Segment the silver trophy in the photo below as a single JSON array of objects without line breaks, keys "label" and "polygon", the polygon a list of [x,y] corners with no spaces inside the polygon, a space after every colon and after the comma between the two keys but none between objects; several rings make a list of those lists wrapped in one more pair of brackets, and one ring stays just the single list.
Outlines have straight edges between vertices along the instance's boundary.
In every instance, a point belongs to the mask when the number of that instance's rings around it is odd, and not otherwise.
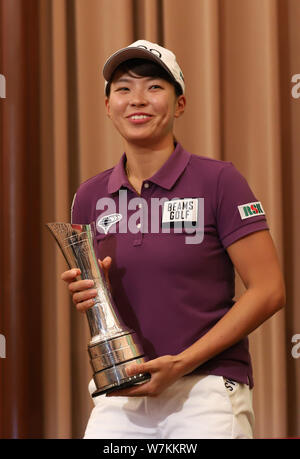
[{"label": "silver trophy", "polygon": [[126,368],[133,363],[141,364],[147,361],[137,335],[133,330],[127,328],[119,316],[103,272],[98,263],[94,249],[95,224],[81,225],[60,222],[46,224],[59,246],[70,268],[79,268],[81,272],[80,279],[90,279],[94,281],[94,287],[97,291],[94,305],[86,311],[91,336],[91,340],[88,345],[88,351],[93,372],[93,377],[97,390],[91,395],[94,397],[107,392],[140,383],[150,379],[150,373],[143,373],[129,377],[126,372]]}]

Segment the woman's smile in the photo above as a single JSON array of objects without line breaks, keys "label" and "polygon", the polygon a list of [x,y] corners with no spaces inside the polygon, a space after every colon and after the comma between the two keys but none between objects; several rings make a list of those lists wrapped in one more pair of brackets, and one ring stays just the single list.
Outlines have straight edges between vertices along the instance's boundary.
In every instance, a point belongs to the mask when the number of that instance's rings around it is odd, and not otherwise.
[{"label": "woman's smile", "polygon": [[139,125],[142,124],[147,123],[152,117],[152,115],[147,113],[139,112],[138,112],[127,116],[127,118],[131,123]]}]

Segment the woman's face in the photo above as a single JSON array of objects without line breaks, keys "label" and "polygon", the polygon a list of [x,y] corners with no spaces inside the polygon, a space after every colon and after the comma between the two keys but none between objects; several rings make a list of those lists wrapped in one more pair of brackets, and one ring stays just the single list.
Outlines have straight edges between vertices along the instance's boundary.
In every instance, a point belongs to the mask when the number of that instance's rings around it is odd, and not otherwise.
[{"label": "woman's face", "polygon": [[174,119],[178,117],[184,112],[185,102],[185,97],[182,95],[178,97],[175,94],[174,86],[164,79],[152,77],[140,77],[130,73],[125,73],[117,72],[114,79],[111,84],[110,95],[105,101],[106,105],[107,113],[122,136],[128,142],[148,146],[155,143],[162,142],[169,137],[173,140],[173,129]]}]

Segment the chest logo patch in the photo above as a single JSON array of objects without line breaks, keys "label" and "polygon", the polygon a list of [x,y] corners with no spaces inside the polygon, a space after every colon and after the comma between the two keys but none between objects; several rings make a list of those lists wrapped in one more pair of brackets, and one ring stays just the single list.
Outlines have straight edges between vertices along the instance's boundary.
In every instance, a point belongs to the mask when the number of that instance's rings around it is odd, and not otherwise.
[{"label": "chest logo patch", "polygon": [[97,228],[101,228],[104,232],[106,235],[113,224],[115,224],[122,219],[122,215],[117,213],[113,213],[115,214],[106,215],[97,220]]},{"label": "chest logo patch", "polygon": [[252,202],[245,204],[237,206],[242,220],[260,215],[265,215],[264,209],[263,208],[261,202]]},{"label": "chest logo patch", "polygon": [[197,223],[198,217],[198,199],[192,198],[185,198],[181,199],[176,199],[169,201],[164,202],[163,208],[162,219],[162,227],[167,226],[171,224],[180,224],[180,226],[183,222],[186,224],[193,224]]}]

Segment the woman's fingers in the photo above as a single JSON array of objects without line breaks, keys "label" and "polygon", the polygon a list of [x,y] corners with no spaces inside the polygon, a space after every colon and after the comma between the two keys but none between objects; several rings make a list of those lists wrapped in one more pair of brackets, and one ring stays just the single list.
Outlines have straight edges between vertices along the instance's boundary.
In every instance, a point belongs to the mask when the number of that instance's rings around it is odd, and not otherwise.
[{"label": "woman's fingers", "polygon": [[97,290],[95,289],[88,289],[74,294],[73,297],[73,302],[76,304],[84,301],[89,300],[96,297],[97,295]]},{"label": "woman's fingers", "polygon": [[107,256],[102,260],[98,259],[98,262],[104,273],[106,281],[110,290],[111,290],[111,286],[109,278],[109,270],[111,266],[112,261],[111,257]]},{"label": "woman's fingers", "polygon": [[76,304],[76,308],[78,311],[83,313],[87,311],[86,310],[92,307],[95,303],[93,298],[92,298],[85,301],[80,302]]},{"label": "woman's fingers", "polygon": [[[106,257],[102,260],[102,263],[104,267],[104,269],[108,269],[107,270],[110,268],[112,260],[111,257],[108,256]],[[101,260],[100,261],[101,263]]]},{"label": "woman's fingers", "polygon": [[86,290],[92,288],[94,285],[94,281],[89,279],[84,279],[86,280],[82,280],[71,282],[69,285],[69,289],[72,294]]},{"label": "woman's fingers", "polygon": [[70,270],[68,270],[66,271],[61,274],[61,279],[64,281],[69,283],[70,282],[74,281],[78,275],[80,275],[81,272],[80,269],[74,268]]},{"label": "woman's fingers", "polygon": [[[81,273],[80,269],[74,268],[73,269],[62,272],[61,279],[67,283],[70,292],[72,296],[73,301],[79,311],[84,312],[95,304],[94,299],[97,295],[97,290],[94,288],[95,284],[93,280],[87,279],[81,280],[83,279],[77,280],[77,278]],[[99,264],[102,269],[104,273],[107,284],[111,289],[108,273],[111,265],[112,259],[108,256],[102,260],[98,259]]]},{"label": "woman's fingers", "polygon": [[86,309],[94,305],[94,299],[97,295],[97,290],[92,288],[94,285],[94,281],[87,279],[81,280],[77,280],[77,278],[81,273],[80,269],[74,268],[73,269],[62,272],[61,279],[68,284],[68,288],[72,297],[73,302],[78,310],[82,312],[86,311]]}]

